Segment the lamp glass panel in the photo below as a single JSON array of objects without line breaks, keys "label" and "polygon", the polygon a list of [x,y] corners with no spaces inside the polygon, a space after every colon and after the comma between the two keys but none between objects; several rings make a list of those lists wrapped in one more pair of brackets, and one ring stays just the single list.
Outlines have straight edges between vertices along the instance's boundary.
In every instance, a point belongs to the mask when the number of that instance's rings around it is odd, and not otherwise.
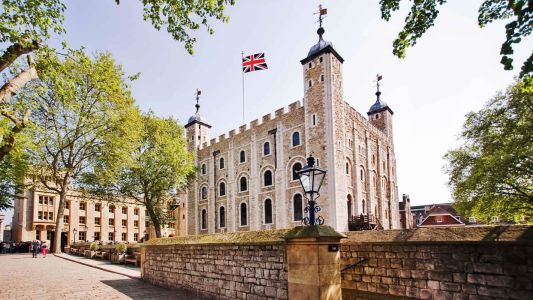
[{"label": "lamp glass panel", "polygon": [[314,171],[313,182],[313,191],[318,193],[320,189],[326,173],[322,171],[318,170],[316,170]]},{"label": "lamp glass panel", "polygon": [[300,173],[300,181],[303,189],[305,193],[308,193],[312,188],[312,181],[309,175],[311,174],[308,172],[304,172],[306,173]]}]

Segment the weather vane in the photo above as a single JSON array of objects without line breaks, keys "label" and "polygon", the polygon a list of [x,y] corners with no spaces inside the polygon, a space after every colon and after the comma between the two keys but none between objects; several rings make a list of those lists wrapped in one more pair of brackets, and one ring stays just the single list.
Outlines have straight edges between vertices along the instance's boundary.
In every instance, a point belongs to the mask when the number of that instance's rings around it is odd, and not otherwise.
[{"label": "weather vane", "polygon": [[199,99],[201,94],[201,90],[198,89],[198,87],[195,94],[196,96],[196,106],[195,104],[196,109],[196,113],[198,114],[200,106],[199,103]]},{"label": "weather vane", "polygon": [[323,16],[327,15],[327,9],[322,7],[322,4],[320,4],[319,7],[319,11],[313,14],[318,14],[319,16],[319,24],[321,28],[322,26],[322,21],[325,17]]},{"label": "weather vane", "polygon": [[377,88],[377,92],[379,92],[380,84],[381,79],[382,81],[382,75],[378,74],[376,76],[377,80],[376,81]]}]

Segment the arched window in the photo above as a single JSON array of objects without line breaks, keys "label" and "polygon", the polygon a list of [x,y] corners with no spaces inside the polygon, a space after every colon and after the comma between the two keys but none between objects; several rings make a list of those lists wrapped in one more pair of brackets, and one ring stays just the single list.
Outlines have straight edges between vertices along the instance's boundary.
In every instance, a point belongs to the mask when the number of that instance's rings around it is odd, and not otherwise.
[{"label": "arched window", "polygon": [[221,228],[225,228],[225,209],[222,205],[219,209],[219,227]]},{"label": "arched window", "polygon": [[360,177],[361,181],[364,181],[364,171],[362,168],[360,171]]},{"label": "arched window", "polygon": [[241,203],[240,208],[240,225],[243,226],[247,226],[247,207],[246,203]]},{"label": "arched window", "polygon": [[263,146],[263,155],[266,156],[266,155],[270,155],[270,144],[269,142],[265,142]]},{"label": "arched window", "polygon": [[300,145],[300,133],[298,132],[294,132],[292,136],[292,146],[294,147]]},{"label": "arched window", "polygon": [[201,174],[204,175],[205,175],[207,171],[207,167],[206,164],[202,164],[201,169]]},{"label": "arched window", "polygon": [[273,183],[272,172],[270,170],[266,170],[264,174],[264,186],[271,186]]},{"label": "arched window", "polygon": [[347,204],[348,216],[349,218],[353,215],[352,210],[352,198],[350,194],[348,194],[347,197]]},{"label": "arched window", "polygon": [[240,153],[240,163],[244,163],[246,160],[246,155],[244,150],[241,150]]},{"label": "arched window", "polygon": [[303,218],[303,208],[302,195],[300,194],[295,194],[293,198],[293,220],[296,221],[301,221]]},{"label": "arched window", "polygon": [[365,211],[365,206],[366,208],[365,204],[365,200],[363,198],[362,203],[362,212],[364,215]]},{"label": "arched window", "polygon": [[272,200],[270,199],[266,199],[264,203],[264,223],[267,224],[271,224],[272,222]]},{"label": "arched window", "polygon": [[204,209],[202,209],[201,214],[201,229],[207,229],[207,211]]},{"label": "arched window", "polygon": [[350,174],[349,165],[349,164],[350,163],[346,162],[345,168],[345,172],[348,176]]},{"label": "arched window", "polygon": [[224,169],[225,167],[225,162],[223,157],[221,157],[219,161],[219,169]]},{"label": "arched window", "polygon": [[241,192],[246,191],[247,191],[247,178],[244,176],[240,178],[240,190]]},{"label": "arched window", "polygon": [[292,166],[292,180],[297,180],[299,179],[299,175],[296,173],[302,169],[302,164],[298,162]]},{"label": "arched window", "polygon": [[203,200],[207,199],[207,195],[208,193],[206,185],[205,187],[204,185],[201,189],[201,199]]},{"label": "arched window", "polygon": [[225,196],[226,194],[225,184],[224,182],[220,182],[219,187],[219,196]]}]

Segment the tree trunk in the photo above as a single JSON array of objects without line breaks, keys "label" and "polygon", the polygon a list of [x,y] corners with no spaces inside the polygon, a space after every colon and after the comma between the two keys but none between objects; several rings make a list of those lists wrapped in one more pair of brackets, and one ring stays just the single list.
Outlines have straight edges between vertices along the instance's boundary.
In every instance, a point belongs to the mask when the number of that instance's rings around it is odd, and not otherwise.
[{"label": "tree trunk", "polygon": [[39,48],[39,45],[37,41],[33,41],[31,45],[27,46],[21,45],[23,44],[16,43],[8,47],[0,58],[0,72],[1,72],[8,67],[19,57],[25,54],[27,54]]},{"label": "tree trunk", "polygon": [[53,253],[57,254],[61,253],[61,237],[63,226],[63,221],[64,211],[66,200],[66,198],[68,189],[69,188],[65,185],[62,186],[60,195],[56,220],[56,222],[54,240],[54,246]]},{"label": "tree trunk", "polygon": [[155,212],[155,209],[153,205],[152,200],[145,196],[144,203],[145,201],[145,207],[148,212],[149,215],[151,220],[150,220],[155,229],[156,237],[159,238],[162,236],[161,231],[161,223],[157,216]]}]

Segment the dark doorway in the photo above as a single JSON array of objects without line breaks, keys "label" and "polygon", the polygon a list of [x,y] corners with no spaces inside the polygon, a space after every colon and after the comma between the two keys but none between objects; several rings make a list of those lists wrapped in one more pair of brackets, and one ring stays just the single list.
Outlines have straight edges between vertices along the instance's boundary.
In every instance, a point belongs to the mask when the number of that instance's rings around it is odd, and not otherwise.
[{"label": "dark doorway", "polygon": [[66,247],[67,245],[67,241],[68,243],[67,236],[67,232],[62,232],[61,235],[61,251],[64,252],[65,245]]},{"label": "dark doorway", "polygon": [[53,250],[54,252],[55,238],[55,231],[48,230],[47,232],[47,236],[49,236],[50,243],[48,251],[52,252]]}]

